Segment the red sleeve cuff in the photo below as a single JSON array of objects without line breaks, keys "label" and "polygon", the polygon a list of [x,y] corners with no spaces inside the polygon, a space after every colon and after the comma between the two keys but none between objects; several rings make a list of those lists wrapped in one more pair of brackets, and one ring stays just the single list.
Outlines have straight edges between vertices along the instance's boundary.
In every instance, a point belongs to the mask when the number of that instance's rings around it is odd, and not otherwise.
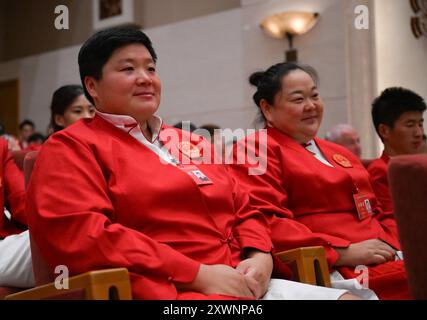
[{"label": "red sleeve cuff", "polygon": [[268,235],[264,237],[257,237],[256,234],[240,234],[240,235],[236,237],[240,245],[242,251],[243,251],[248,248],[252,248],[265,252],[271,252],[273,247],[270,236]]},{"label": "red sleeve cuff", "polygon": [[325,253],[328,264],[328,266],[334,266],[338,260],[340,256],[339,255],[337,251],[330,247],[325,247]]},{"label": "red sleeve cuff", "polygon": [[339,253],[332,247],[341,248],[348,248],[351,243],[351,242],[346,240],[342,240],[338,242],[334,242],[333,244],[328,244],[331,246],[324,246],[326,258],[329,266],[334,266],[338,260],[340,256]]},{"label": "red sleeve cuff", "polygon": [[200,263],[192,259],[180,254],[180,255],[173,257],[175,258],[167,260],[167,270],[170,270],[168,281],[185,283],[189,283],[193,281],[196,277],[200,267]]}]

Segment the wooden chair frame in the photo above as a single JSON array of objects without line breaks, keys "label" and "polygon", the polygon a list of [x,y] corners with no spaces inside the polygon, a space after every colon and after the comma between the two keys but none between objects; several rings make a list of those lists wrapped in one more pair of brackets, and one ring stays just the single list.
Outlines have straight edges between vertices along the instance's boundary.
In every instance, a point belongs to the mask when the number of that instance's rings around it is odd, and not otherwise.
[{"label": "wooden chair frame", "polygon": [[[85,300],[132,300],[130,280],[128,270],[124,268],[115,268],[88,272],[80,275],[74,276],[68,279],[68,289],[57,289],[54,283],[47,284],[6,296],[5,300],[20,300],[67,299],[70,293],[77,291],[83,291]],[[295,276],[294,280],[308,284],[330,287],[331,286],[328,268],[323,247],[307,247],[290,250],[276,254],[282,262],[296,266],[293,270]]]}]

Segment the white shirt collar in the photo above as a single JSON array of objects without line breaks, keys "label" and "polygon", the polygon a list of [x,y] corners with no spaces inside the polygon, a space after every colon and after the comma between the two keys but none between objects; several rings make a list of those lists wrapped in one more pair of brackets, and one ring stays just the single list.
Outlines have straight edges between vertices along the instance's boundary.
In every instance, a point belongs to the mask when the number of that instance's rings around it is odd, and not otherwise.
[{"label": "white shirt collar", "polygon": [[147,124],[150,128],[152,133],[152,137],[151,141],[147,140],[139,126],[137,121],[133,118],[129,116],[125,115],[108,114],[96,110],[96,114],[112,124],[118,128],[122,130],[134,138],[144,145],[153,152],[159,156],[159,158],[168,163],[176,166],[179,162],[170,154],[166,148],[163,148],[163,143],[158,139],[162,125],[162,120],[159,116],[153,115],[147,122]]},{"label": "white shirt collar", "polygon": [[315,158],[324,164],[328,166],[333,167],[333,166],[324,156],[314,140],[313,138],[312,140],[311,140],[305,144],[305,149],[306,149],[311,153],[312,153]]},{"label": "white shirt collar", "polygon": [[[130,134],[130,133],[136,126],[140,131],[137,121],[133,117],[126,115],[111,114],[102,112],[96,109],[95,113],[101,117],[114,125],[118,128]],[[152,143],[157,140],[163,123],[162,119],[158,115],[154,115],[149,119],[147,120],[147,124],[150,129],[152,134],[152,138],[150,142]]]}]

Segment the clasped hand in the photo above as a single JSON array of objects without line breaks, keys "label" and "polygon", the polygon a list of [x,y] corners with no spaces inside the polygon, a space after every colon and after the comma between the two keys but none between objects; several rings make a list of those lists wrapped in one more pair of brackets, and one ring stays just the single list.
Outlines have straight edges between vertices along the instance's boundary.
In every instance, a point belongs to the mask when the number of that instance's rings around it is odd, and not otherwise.
[{"label": "clasped hand", "polygon": [[200,292],[207,295],[214,294],[219,294],[238,297],[258,299],[264,295],[267,290],[273,267],[272,254],[254,250],[248,254],[248,258],[240,262],[235,269],[226,265],[209,265],[201,264],[197,275],[193,282],[187,284],[179,283],[175,283],[178,289],[183,290]]},{"label": "clasped hand", "polygon": [[346,266],[369,265],[374,265],[384,263],[388,261],[394,261],[396,253],[394,249],[383,241],[376,239],[371,239],[351,244],[348,248],[344,249],[334,248],[340,255],[340,257],[335,265],[338,266]]}]

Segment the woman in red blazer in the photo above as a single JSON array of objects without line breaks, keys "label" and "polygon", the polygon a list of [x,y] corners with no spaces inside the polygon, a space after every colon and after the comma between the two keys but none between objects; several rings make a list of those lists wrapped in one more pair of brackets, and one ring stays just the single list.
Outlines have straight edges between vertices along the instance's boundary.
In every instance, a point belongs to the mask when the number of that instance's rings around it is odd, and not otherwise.
[{"label": "woman in red blazer", "polygon": [[84,94],[83,87],[80,85],[63,85],[54,92],[50,106],[51,112],[51,116],[50,125],[54,133],[55,132],[59,131],[83,118],[93,118],[95,114],[95,108],[86,98]]},{"label": "woman in red blazer", "polygon": [[[245,186],[251,197],[251,203],[269,219],[273,243],[277,251],[306,246],[324,246],[330,268],[339,268],[345,277],[354,277],[354,267],[361,265],[370,266],[370,287],[376,291],[380,298],[398,298],[402,287],[407,291],[406,281],[402,261],[394,262],[396,253],[400,247],[396,235],[396,224],[392,214],[383,212],[376,199],[369,181],[369,176],[359,159],[345,148],[316,137],[323,115],[323,104],[318,91],[315,71],[310,68],[290,63],[280,63],[270,67],[267,71],[254,73],[250,78],[250,82],[258,88],[253,98],[267,127],[237,144],[237,149],[244,150],[258,146],[257,142],[267,141],[266,152],[266,170],[257,175],[249,174],[250,160],[244,164],[232,166],[234,174],[241,185]],[[246,153],[260,156],[260,148]],[[401,280],[397,286],[393,279]],[[389,277],[384,281],[386,273]]]},{"label": "woman in red blazer", "polygon": [[[134,298],[154,299],[239,298],[259,298],[267,291],[273,266],[272,247],[268,224],[263,215],[250,206],[248,196],[238,188],[225,166],[210,164],[200,160],[210,156],[211,146],[201,137],[164,125],[156,114],[160,101],[161,83],[156,71],[156,55],[148,37],[139,30],[127,28],[113,28],[94,34],[82,47],[79,53],[80,74],[87,98],[97,109],[94,119],[85,119],[52,135],[42,148],[34,168],[28,190],[29,223],[33,238],[52,271],[58,264],[67,266],[71,275],[102,268],[125,267],[129,270]],[[346,291],[303,285],[310,292],[330,293],[329,298],[340,298]]]}]

